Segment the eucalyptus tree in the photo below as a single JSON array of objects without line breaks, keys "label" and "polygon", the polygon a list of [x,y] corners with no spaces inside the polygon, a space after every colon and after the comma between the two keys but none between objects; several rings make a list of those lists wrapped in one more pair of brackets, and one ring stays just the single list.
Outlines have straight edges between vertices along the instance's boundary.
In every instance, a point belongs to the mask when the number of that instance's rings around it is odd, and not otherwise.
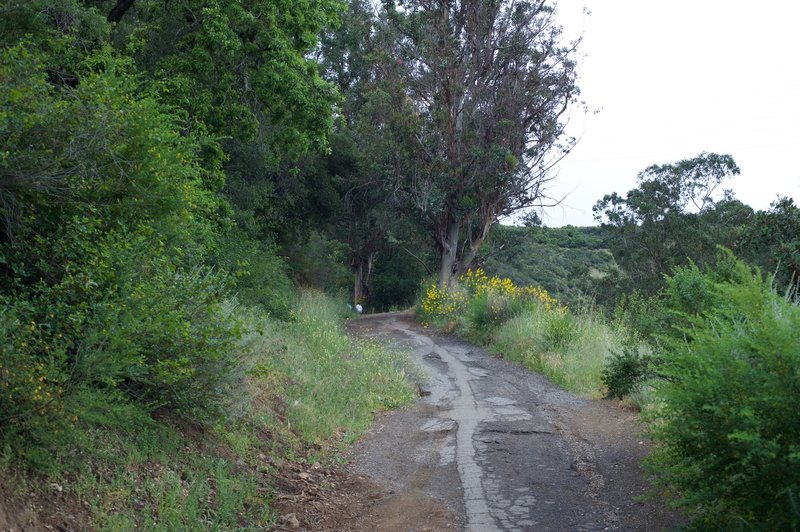
[{"label": "eucalyptus tree", "polygon": [[391,70],[398,72],[405,94],[393,103],[413,133],[400,140],[408,143],[393,176],[395,183],[391,191],[416,210],[434,239],[440,257],[439,278],[442,285],[452,283],[473,262],[493,223],[500,217],[535,204],[543,199],[543,186],[552,176],[549,169],[575,143],[563,132],[568,111],[577,101],[576,49],[579,41],[566,42],[555,19],[555,6],[547,0],[521,2],[513,0],[404,0],[384,2],[387,30],[392,41]]},{"label": "eucalyptus tree", "polygon": [[788,290],[795,298],[800,297],[800,208],[790,197],[780,197],[770,204],[769,210],[757,212],[742,234],[739,251],[745,258],[763,268],[765,273],[774,275],[775,288],[779,290]]},{"label": "eucalyptus tree", "polygon": [[[330,154],[324,159],[329,180],[335,183],[340,195],[340,213],[326,229],[327,235],[347,243],[350,252],[349,265],[354,276],[353,300],[370,308],[382,304],[370,295],[370,279],[374,271],[394,272],[403,286],[418,284],[419,268],[416,263],[402,271],[395,271],[388,265],[377,266],[378,257],[382,256],[394,262],[410,258],[415,261],[425,254],[418,249],[418,223],[396,193],[394,183],[398,170],[409,166],[408,146],[415,130],[409,118],[412,108],[406,104],[406,88],[397,64],[393,59],[393,43],[387,30],[385,14],[367,0],[350,0],[340,26],[322,33],[317,56],[323,77],[336,85],[342,96],[342,105],[336,120]],[[398,290],[383,290],[384,295]],[[406,245],[413,240],[415,245]]]},{"label": "eucalyptus tree", "polygon": [[722,190],[723,182],[741,172],[731,155],[704,152],[695,157],[672,163],[649,166],[638,175],[638,186],[628,192],[624,197],[615,192],[604,196],[593,208],[595,219],[609,229],[614,237],[611,247],[617,261],[633,282],[628,285],[652,294],[663,286],[663,276],[670,273],[675,266],[684,265],[688,259],[699,265],[716,257],[716,246],[734,247],[744,226],[752,216],[752,209],[735,199],[730,191]]}]

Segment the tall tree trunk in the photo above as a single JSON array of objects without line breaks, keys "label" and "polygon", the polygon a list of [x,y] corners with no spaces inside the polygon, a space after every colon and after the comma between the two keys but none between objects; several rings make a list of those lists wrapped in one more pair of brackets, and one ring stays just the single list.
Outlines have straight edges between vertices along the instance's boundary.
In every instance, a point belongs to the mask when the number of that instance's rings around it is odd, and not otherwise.
[{"label": "tall tree trunk", "polygon": [[467,268],[471,267],[479,251],[482,244],[489,235],[494,219],[486,215],[483,220],[482,221],[481,232],[473,237],[468,250],[465,250],[462,260],[458,267],[457,273],[460,275],[464,273]]},{"label": "tall tree trunk", "polygon": [[448,225],[446,239],[441,253],[440,274],[440,279],[439,284],[441,288],[455,284],[456,278],[454,271],[457,266],[459,237],[460,233],[460,221],[453,216]]},{"label": "tall tree trunk", "polygon": [[354,296],[353,301],[354,307],[356,304],[360,304],[363,296],[362,292],[363,280],[364,273],[363,262],[359,261],[355,268],[354,277]]},{"label": "tall tree trunk", "polygon": [[369,297],[369,282],[373,268],[377,252],[370,252],[366,258],[360,255],[356,257],[353,262],[354,280],[354,298],[353,300],[354,304],[365,304]]}]

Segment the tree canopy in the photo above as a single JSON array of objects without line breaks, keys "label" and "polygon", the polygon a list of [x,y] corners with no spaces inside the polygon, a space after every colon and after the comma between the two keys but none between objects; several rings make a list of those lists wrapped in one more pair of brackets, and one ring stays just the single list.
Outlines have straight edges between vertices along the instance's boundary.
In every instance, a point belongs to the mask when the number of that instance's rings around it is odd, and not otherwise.
[{"label": "tree canopy", "polygon": [[595,219],[603,223],[613,233],[612,250],[617,261],[633,282],[630,286],[652,294],[663,286],[663,276],[688,260],[701,264],[716,257],[716,245],[735,247],[741,228],[752,214],[752,209],[735,199],[730,192],[719,189],[725,180],[740,173],[739,169],[731,156],[703,152],[696,157],[662,165],[651,165],[638,175],[638,187],[631,190],[623,197],[616,193],[608,194],[593,207]]},{"label": "tree canopy", "polygon": [[572,146],[572,140],[564,138],[565,113],[577,99],[576,42],[564,43],[550,2],[468,1],[445,2],[417,0],[385,3],[386,30],[391,38],[391,67],[405,88],[403,96],[392,102],[407,128],[404,156],[395,161],[394,188],[405,203],[420,214],[433,238],[440,256],[440,283],[446,284],[470,265],[497,218],[533,204],[541,198],[551,163]]},{"label": "tree canopy", "polygon": [[788,290],[791,295],[798,296],[800,288],[800,209],[791,198],[783,197],[775,200],[767,211],[758,211],[743,232],[740,245],[740,252],[746,259],[762,268],[764,272],[774,276],[775,287],[779,290]]}]

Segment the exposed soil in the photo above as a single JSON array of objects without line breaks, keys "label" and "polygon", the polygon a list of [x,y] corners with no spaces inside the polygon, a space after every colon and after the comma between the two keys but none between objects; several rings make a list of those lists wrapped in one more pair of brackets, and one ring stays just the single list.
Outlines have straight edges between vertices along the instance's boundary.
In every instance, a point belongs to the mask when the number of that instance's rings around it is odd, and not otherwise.
[{"label": "exposed soil", "polygon": [[88,519],[88,511],[75,500],[64,495],[62,487],[54,482],[50,484],[48,493],[33,491],[25,493],[21,492],[18,483],[11,479],[0,475],[0,532],[5,532],[69,530],[85,530]]},{"label": "exposed soil", "polygon": [[283,477],[278,486],[280,493],[272,505],[281,517],[275,530],[356,531],[364,532],[373,531],[415,531],[420,532],[461,529],[456,518],[439,500],[409,489],[399,492],[381,485],[349,468],[334,468],[330,469],[315,467],[304,469],[295,463],[283,470]]},{"label": "exposed soil", "polygon": [[350,464],[338,470],[310,474],[316,491],[288,491],[279,502],[283,529],[420,531],[425,530],[672,530],[685,523],[685,519],[649,493],[651,487],[639,464],[650,444],[641,434],[636,414],[621,407],[617,401],[588,401],[557,388],[543,377],[456,338],[423,329],[404,313],[368,316],[350,323],[351,334],[374,338],[409,351],[429,375],[419,383],[422,397],[414,406],[380,416],[372,429],[352,452]]}]

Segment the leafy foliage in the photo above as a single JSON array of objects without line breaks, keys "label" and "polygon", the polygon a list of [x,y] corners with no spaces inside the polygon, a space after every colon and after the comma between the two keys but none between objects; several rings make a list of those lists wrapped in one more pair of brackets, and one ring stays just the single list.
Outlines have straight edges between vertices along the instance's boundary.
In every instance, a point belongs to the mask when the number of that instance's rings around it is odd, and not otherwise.
[{"label": "leafy foliage", "polygon": [[[290,279],[341,294],[352,286],[354,299],[378,310],[409,302],[439,256],[439,278],[421,297],[420,316],[486,343],[585,396],[627,394],[657,380],[660,402],[653,411],[655,436],[663,443],[653,465],[699,513],[701,525],[797,528],[797,429],[797,307],[727,253],[709,270],[718,243],[726,245],[797,293],[799,209],[783,198],[758,214],[718,189],[738,169],[730,156],[711,154],[646,169],[628,196],[608,195],[596,207],[604,229],[545,229],[531,216],[525,228],[494,227],[493,251],[482,247],[497,217],[537,202],[550,163],[573,144],[563,137],[563,116],[577,96],[574,43],[564,44],[549,2],[385,2],[379,11],[363,0],[351,0],[341,27],[344,1],[96,0],[0,1],[0,379],[0,462],[80,479],[73,496],[93,493],[94,526],[112,528],[178,528],[192,521],[223,529],[245,526],[244,514],[265,526],[269,518],[258,484],[264,446],[278,454],[357,438],[374,411],[410,400],[404,357],[346,339],[339,324],[346,306],[314,293],[297,294]],[[600,286],[627,291],[614,324],[578,307]],[[252,468],[231,467],[208,448],[188,457],[198,440],[243,454]],[[621,322],[629,318],[641,336],[658,335],[656,356],[633,339]],[[190,443],[165,421],[206,431]],[[483,260],[493,276],[467,266]]]},{"label": "leafy foliage", "polygon": [[635,333],[636,337],[650,344],[651,349],[641,350],[635,343],[614,354],[609,360],[603,373],[603,379],[612,394],[621,397],[638,392],[651,379],[663,379],[667,377],[661,370],[664,366],[669,347],[674,342],[691,342],[691,336],[688,332],[693,326],[694,317],[704,315],[723,303],[714,287],[715,283],[731,283],[742,282],[742,265],[729,250],[719,247],[714,264],[706,264],[702,269],[693,263],[673,269],[672,275],[665,276],[665,287],[657,295],[645,296],[636,291],[622,297],[615,311],[615,319],[626,324]]},{"label": "leafy foliage", "polygon": [[314,145],[323,146],[332,123],[332,111],[336,96],[334,88],[319,77],[315,61],[305,56],[317,44],[317,36],[323,26],[334,24],[342,6],[338,1],[286,1],[224,2],[204,0],[182,0],[168,3],[145,0],[134,4],[116,32],[119,37],[130,31],[129,41],[137,46],[136,60],[157,80],[162,98],[186,112],[186,116],[216,135],[226,135],[241,140],[253,139],[259,132],[268,135],[273,147],[298,153]]},{"label": "leafy foliage", "polygon": [[637,290],[621,297],[618,304],[614,309],[613,315],[616,320],[625,323],[642,338],[654,342],[658,336],[670,330],[670,322],[672,317],[663,303],[663,293],[653,296],[646,296]]},{"label": "leafy foliage", "polygon": [[752,209],[735,200],[730,193],[718,190],[725,179],[739,174],[739,170],[731,156],[704,152],[694,158],[679,161],[673,164],[652,165],[638,175],[639,186],[629,191],[624,198],[616,193],[608,194],[594,206],[595,218],[603,223],[613,236],[610,247],[626,278],[615,287],[622,293],[635,289],[652,296],[663,286],[663,276],[670,273],[674,267],[686,264],[690,260],[699,265],[713,260],[718,244],[731,248],[737,243],[741,229],[752,215]]},{"label": "leafy foliage", "polygon": [[651,358],[634,343],[623,346],[622,351],[612,352],[601,374],[601,379],[607,390],[606,397],[621,399],[637,392],[647,379],[654,377]]},{"label": "leafy foliage", "polygon": [[686,315],[687,327],[681,328],[686,339],[670,343],[661,372],[666,376],[657,385],[658,406],[650,411],[652,436],[661,444],[650,463],[662,479],[676,489],[680,502],[696,511],[698,527],[792,529],[800,525],[800,513],[796,509],[800,478],[797,473],[800,426],[795,420],[800,391],[798,387],[800,310],[796,303],[774,293],[769,282],[740,262],[730,260],[721,276],[712,272],[704,276],[705,304],[694,314]]},{"label": "leafy foliage", "polygon": [[[238,336],[236,320],[223,304],[228,292],[228,276],[202,266],[223,222],[223,207],[213,187],[219,167],[201,167],[202,139],[181,133],[177,118],[151,97],[140,94],[129,63],[103,48],[80,64],[81,83],[76,87],[51,87],[44,72],[47,55],[25,44],[3,50],[0,69],[6,99],[2,143],[6,148],[0,168],[4,197],[2,214],[5,230],[0,246],[0,263],[7,274],[0,283],[4,320],[4,366],[1,374],[3,439],[22,449],[31,462],[47,466],[50,452],[68,441],[57,435],[90,410],[83,400],[90,398],[92,407],[116,412],[151,411],[162,406],[191,416],[216,412],[226,403],[226,389],[237,386],[235,343]],[[23,324],[24,334],[13,332],[12,323]]]},{"label": "leafy foliage", "polygon": [[657,222],[665,219],[672,213],[701,212],[712,207],[715,202],[714,193],[725,179],[739,174],[740,170],[730,155],[724,155],[704,152],[693,159],[685,159],[673,164],[653,165],[641,172],[638,177],[639,187],[628,192],[625,199],[615,193],[608,195],[595,206],[595,211],[599,217],[604,215],[612,225],[620,226],[632,223],[640,224]]},{"label": "leafy foliage", "polygon": [[[358,437],[376,409],[392,407],[410,398],[402,356],[383,352],[378,346],[350,343],[330,309],[345,304],[296,294],[278,245],[297,242],[339,212],[341,200],[335,180],[316,165],[328,145],[338,98],[334,86],[321,78],[312,55],[322,26],[334,26],[343,4],[336,0],[227,2],[213,0],[16,2],[0,0],[0,299],[0,476],[20,474],[39,487],[34,471],[46,473],[41,486],[68,476],[64,496],[81,501],[92,514],[88,528],[180,528],[191,522],[223,529],[269,525],[269,507],[261,486],[270,465],[288,455]],[[284,364],[282,347],[289,347],[293,363]]]},{"label": "leafy foliage", "polygon": [[747,260],[761,267],[764,272],[774,273],[777,290],[786,290],[797,295],[800,287],[800,209],[791,198],[780,198],[772,203],[769,210],[756,212],[753,221],[743,232],[739,249],[739,253]]}]

